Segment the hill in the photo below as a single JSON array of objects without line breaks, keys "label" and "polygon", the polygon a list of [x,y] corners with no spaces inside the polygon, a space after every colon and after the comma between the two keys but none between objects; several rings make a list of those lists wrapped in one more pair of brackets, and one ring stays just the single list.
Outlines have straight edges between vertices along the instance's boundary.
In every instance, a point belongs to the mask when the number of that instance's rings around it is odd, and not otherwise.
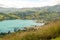
[{"label": "hill", "polygon": [[[20,8],[22,9],[18,8],[1,8],[0,6],[0,20],[7,20],[18,19],[22,19],[27,20],[25,19],[30,20],[44,20],[49,21],[53,20],[60,19],[60,5],[56,5],[54,6],[49,6],[43,7],[31,8]],[[2,14],[2,15],[1,16],[1,14]]]},{"label": "hill", "polygon": [[47,9],[49,11],[53,11],[60,12],[60,5],[56,4],[58,5],[52,6],[38,7],[28,8],[6,8],[0,7],[0,12],[6,13],[10,13],[18,11],[24,11],[30,10],[34,11],[32,10],[36,11],[40,10],[44,9],[42,10]]}]

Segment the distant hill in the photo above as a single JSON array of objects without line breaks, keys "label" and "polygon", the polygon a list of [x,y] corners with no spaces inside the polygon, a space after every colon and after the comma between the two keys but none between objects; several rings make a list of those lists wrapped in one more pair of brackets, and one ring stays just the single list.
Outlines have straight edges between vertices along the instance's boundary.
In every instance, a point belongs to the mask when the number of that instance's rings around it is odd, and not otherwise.
[{"label": "distant hill", "polygon": [[54,5],[56,6],[44,7],[47,8],[49,11],[53,11],[60,12],[60,5]]},{"label": "distant hill", "polygon": [[18,19],[22,19],[35,20],[51,20],[60,19],[60,5],[56,5],[54,6],[50,6],[40,7],[28,8],[4,8],[0,7],[0,20],[7,20]]},{"label": "distant hill", "polygon": [[0,7],[0,12],[7,13],[9,13],[19,11],[19,9],[17,8],[6,8]]},{"label": "distant hill", "polygon": [[54,6],[50,6],[40,7],[28,8],[6,8],[0,7],[0,12],[6,13],[10,13],[18,11],[23,11],[28,10],[32,10],[37,11],[35,10],[39,11],[37,10],[47,9],[49,11],[55,11],[60,12],[60,5],[56,5]]}]

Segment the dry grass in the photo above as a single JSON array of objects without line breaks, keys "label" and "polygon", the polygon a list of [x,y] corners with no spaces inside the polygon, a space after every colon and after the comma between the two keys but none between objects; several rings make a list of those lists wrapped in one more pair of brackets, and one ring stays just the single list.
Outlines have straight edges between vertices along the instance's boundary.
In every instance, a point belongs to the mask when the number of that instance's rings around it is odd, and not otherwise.
[{"label": "dry grass", "polygon": [[54,38],[60,35],[60,20],[56,20],[58,21],[55,21],[43,26],[44,27],[40,27],[39,30],[34,31],[22,32],[13,33],[5,36],[1,38],[0,39],[3,40],[41,40],[39,39],[44,40],[51,40],[49,39]]}]

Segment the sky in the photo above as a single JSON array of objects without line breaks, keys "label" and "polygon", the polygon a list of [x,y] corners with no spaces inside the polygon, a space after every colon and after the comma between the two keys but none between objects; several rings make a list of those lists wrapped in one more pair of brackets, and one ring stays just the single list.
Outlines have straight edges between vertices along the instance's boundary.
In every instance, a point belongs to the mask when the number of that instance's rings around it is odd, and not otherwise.
[{"label": "sky", "polygon": [[0,0],[0,7],[4,7],[8,8],[11,7],[18,8],[22,8],[27,7],[25,8],[34,7],[39,7],[48,6],[52,6],[58,4],[60,4],[60,0]]}]

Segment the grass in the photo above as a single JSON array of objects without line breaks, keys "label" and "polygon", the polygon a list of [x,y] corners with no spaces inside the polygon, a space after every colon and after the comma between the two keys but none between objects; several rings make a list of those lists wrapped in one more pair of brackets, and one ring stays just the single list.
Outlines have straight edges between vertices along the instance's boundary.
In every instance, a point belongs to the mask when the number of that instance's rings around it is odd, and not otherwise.
[{"label": "grass", "polygon": [[60,40],[60,37],[58,37],[54,39],[50,39],[53,40]]},{"label": "grass", "polygon": [[55,37],[58,37],[60,34],[60,20],[56,20],[58,21],[51,22],[48,24],[41,27],[37,30],[35,31],[30,31],[22,32],[18,32],[10,34],[9,34],[1,38],[0,39],[3,40],[51,40],[52,38],[52,40],[56,38],[57,39],[59,39]]}]

